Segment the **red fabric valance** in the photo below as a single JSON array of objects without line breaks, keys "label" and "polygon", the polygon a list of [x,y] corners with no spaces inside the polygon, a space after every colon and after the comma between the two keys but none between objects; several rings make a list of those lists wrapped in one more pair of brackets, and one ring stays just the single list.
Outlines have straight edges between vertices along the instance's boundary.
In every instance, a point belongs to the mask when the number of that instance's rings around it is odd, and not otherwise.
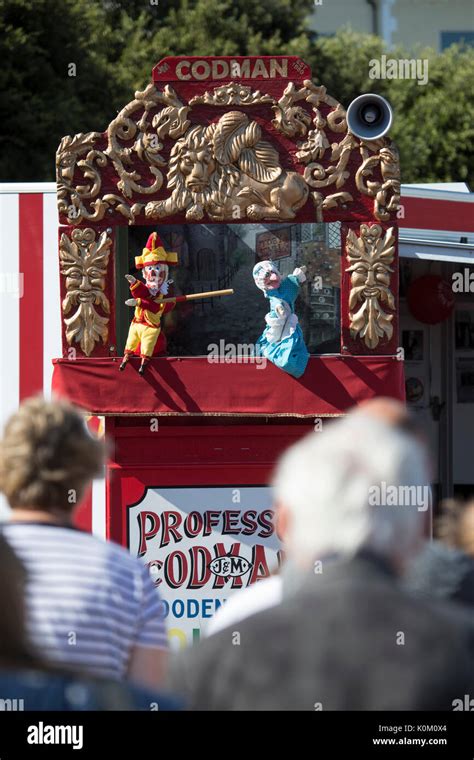
[{"label": "red fabric valance", "polygon": [[311,358],[304,376],[298,380],[288,375],[270,363],[264,368],[251,364],[211,364],[206,357],[184,358],[169,357],[153,359],[143,378],[139,376],[133,359],[123,374],[117,370],[121,359],[101,358],[68,360],[54,359],[53,390],[56,395],[66,397],[93,415],[145,415],[160,414],[183,415],[284,416],[304,417],[340,415],[353,405],[375,396],[388,396],[404,400],[404,363],[391,357],[360,357],[324,356]]},{"label": "red fabric valance", "polygon": [[118,370],[120,359],[54,359],[53,392],[59,396],[65,396],[91,414],[111,415],[162,414],[192,414],[205,415],[325,417],[342,414],[353,405],[375,396],[389,396],[404,400],[403,362],[390,357],[321,356],[311,358],[304,376],[297,380],[269,363],[264,368],[251,364],[210,364],[205,357],[181,358],[171,357],[152,359],[143,378],[137,373],[138,365],[132,360],[124,373]]}]

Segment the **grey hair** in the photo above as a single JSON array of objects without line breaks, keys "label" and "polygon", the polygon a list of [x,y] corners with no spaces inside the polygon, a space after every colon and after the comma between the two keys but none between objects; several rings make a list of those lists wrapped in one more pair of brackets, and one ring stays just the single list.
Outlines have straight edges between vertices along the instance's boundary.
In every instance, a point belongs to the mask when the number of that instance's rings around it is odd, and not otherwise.
[{"label": "grey hair", "polygon": [[[312,433],[286,451],[278,463],[273,482],[276,503],[286,506],[290,513],[288,533],[285,538],[288,555],[299,561],[307,562],[329,553],[352,555],[365,546],[385,555],[408,558],[421,534],[425,504],[403,502],[403,495],[409,489],[412,494],[431,494],[427,456],[424,447],[414,438],[382,421],[359,412],[343,419],[327,424],[327,430]],[[385,499],[386,486],[390,486],[391,493],[401,497],[396,501]]]}]

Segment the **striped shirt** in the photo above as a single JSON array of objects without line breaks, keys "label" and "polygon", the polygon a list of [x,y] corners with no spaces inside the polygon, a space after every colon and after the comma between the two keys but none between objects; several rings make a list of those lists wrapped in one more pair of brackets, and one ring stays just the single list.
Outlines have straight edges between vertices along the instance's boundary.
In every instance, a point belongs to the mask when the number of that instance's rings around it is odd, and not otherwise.
[{"label": "striped shirt", "polygon": [[62,666],[81,670],[85,674],[106,678],[121,679],[126,677],[131,652],[135,646],[167,649],[167,639],[162,604],[146,567],[123,548],[73,528],[37,523],[2,523],[1,531],[24,565],[28,574],[26,597],[28,620],[28,632],[32,642],[44,658]]}]

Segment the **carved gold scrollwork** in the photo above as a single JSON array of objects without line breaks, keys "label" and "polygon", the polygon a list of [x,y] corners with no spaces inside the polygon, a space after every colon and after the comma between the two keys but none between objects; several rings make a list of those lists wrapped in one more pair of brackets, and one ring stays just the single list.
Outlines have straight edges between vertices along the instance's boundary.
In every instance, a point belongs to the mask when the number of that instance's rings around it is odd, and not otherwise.
[{"label": "carved gold scrollwork", "polygon": [[[72,137],[68,135],[62,139],[56,156],[58,210],[60,214],[65,214],[72,223],[79,223],[85,219],[96,222],[103,218],[107,205],[99,198],[92,201],[88,210],[84,202],[97,197],[101,188],[101,175],[98,167],[107,165],[107,157],[94,147],[102,137],[101,133],[91,132],[86,134],[80,133]],[[83,185],[78,185],[73,182],[76,166],[81,172],[87,183]]]},{"label": "carved gold scrollwork", "polygon": [[[362,143],[360,149],[363,161],[356,174],[356,185],[359,191],[375,199],[374,206],[374,215],[383,222],[389,220],[391,213],[398,211],[400,200],[400,176],[399,155],[395,144],[391,141],[386,144],[381,140],[374,143]],[[367,179],[376,167],[380,168],[382,181],[371,181]],[[378,152],[373,155],[368,154],[370,148]]]},{"label": "carved gold scrollwork", "polygon": [[70,238],[66,233],[61,234],[59,252],[61,273],[65,278],[66,295],[62,303],[62,308],[66,330],[66,337],[68,344],[78,343],[86,356],[90,355],[98,341],[107,342],[109,317],[100,315],[95,307],[99,306],[105,314],[110,314],[110,304],[105,292],[105,280],[112,241],[105,230],[96,241],[96,231],[90,228],[73,230]]},{"label": "carved gold scrollwork", "polygon": [[[345,209],[355,200],[346,185],[354,172],[357,191],[373,199],[375,218],[385,222],[398,208],[400,193],[399,162],[395,145],[385,138],[374,142],[363,142],[348,131],[345,109],[320,86],[306,79],[301,87],[290,81],[279,99],[237,82],[230,82],[191,98],[188,104],[182,103],[173,89],[168,85],[160,92],[152,83],[121,110],[103,135],[95,132],[63,137],[57,155],[58,208],[71,224],[100,221],[107,214],[118,212],[132,225],[138,216],[157,219],[184,212],[187,220],[199,220],[205,217],[217,221],[234,218],[292,220],[311,194],[318,221],[324,221],[324,211],[339,206]],[[274,111],[273,128],[295,143],[295,157],[304,167],[304,173],[284,170],[276,148],[262,138],[262,125],[241,111],[231,110],[209,124],[191,124],[189,115],[195,105],[248,107],[266,103]],[[356,150],[363,160],[357,172],[351,170],[349,162]],[[168,160],[163,151],[165,138],[175,141]],[[161,200],[151,199],[163,188],[165,173],[168,196]],[[107,193],[102,190],[102,175],[107,172]],[[340,141],[330,140],[334,134],[341,134]]]},{"label": "carved gold scrollwork", "polygon": [[260,93],[260,91],[252,91],[251,87],[232,82],[216,88],[212,91],[208,91],[201,95],[194,96],[189,102],[190,107],[199,104],[220,106],[225,105],[251,105],[267,103],[275,103],[275,99],[270,95]]},{"label": "carved gold scrollwork", "polygon": [[[304,176],[309,186],[315,188],[324,188],[333,184],[340,190],[351,175],[347,167],[352,152],[358,148],[362,157],[362,164],[356,175],[356,186],[359,191],[374,199],[374,216],[382,221],[390,220],[390,214],[398,210],[400,198],[400,180],[399,159],[395,144],[384,139],[374,142],[362,142],[347,129],[345,108],[327,93],[326,88],[305,80],[303,88],[297,89],[293,83],[289,84],[274,109],[276,114],[273,124],[276,129],[289,137],[303,136],[307,139],[300,144],[296,156],[306,167]],[[318,221],[323,221],[323,210],[333,207],[341,203],[344,207],[354,199],[349,192],[345,191],[324,196],[319,191],[311,194],[316,210]],[[307,111],[297,104],[302,101],[309,103],[313,110],[312,129],[308,131],[310,121]],[[330,144],[327,133],[346,133],[341,141]],[[364,181],[378,167],[382,176],[382,181]],[[328,165],[324,166],[320,163],[330,148],[332,152]],[[323,103],[331,109],[324,118],[320,110]]]},{"label": "carved gold scrollwork", "polygon": [[[135,100],[128,104],[108,126],[108,146],[104,153],[111,159],[120,179],[117,186],[126,198],[132,198],[133,192],[149,195],[156,193],[162,186],[163,176],[159,168],[166,165],[165,159],[160,155],[163,145],[158,139],[171,131],[176,138],[185,131],[190,123],[186,118],[189,107],[182,106],[173,89],[166,85],[163,93],[159,93],[152,82],[143,92],[136,93]],[[154,178],[151,184],[138,184],[142,178],[136,170],[128,171],[127,166],[133,165],[133,153],[149,167],[150,175]],[[167,106],[149,122],[150,111],[164,102]],[[138,110],[143,110],[140,119],[136,123],[131,117]],[[121,141],[128,142],[133,139],[135,143],[130,147],[121,145]],[[155,128],[155,134],[148,131],[152,123]]]},{"label": "carved gold scrollwork", "polygon": [[[135,93],[135,99],[125,106],[109,126],[107,132],[107,146],[97,147],[105,141],[102,134],[95,132],[62,138],[56,157],[59,213],[65,215],[70,223],[78,224],[85,220],[97,222],[104,218],[105,212],[115,209],[133,223],[145,204],[141,202],[129,203],[135,194],[148,195],[156,193],[163,184],[163,175],[159,168],[167,164],[160,152],[163,147],[161,140],[168,135],[174,139],[183,134],[191,123],[186,118],[190,107],[183,105],[172,88],[167,85],[160,93],[152,83],[143,91]],[[114,167],[118,180],[116,193],[107,193],[100,197],[102,186],[102,177],[98,167],[103,168],[110,164]],[[148,168],[148,176],[143,178],[136,168],[137,159]],[[77,169],[88,182],[79,186],[73,177]],[[150,111],[165,105],[150,121]]]},{"label": "carved gold scrollwork", "polygon": [[305,136],[311,123],[311,117],[303,107],[295,105],[299,100],[304,99],[303,90],[297,91],[296,87],[294,83],[289,83],[279,101],[272,107],[275,113],[275,117],[272,123],[275,128],[280,132],[291,138],[298,136]]},{"label": "carved gold scrollwork", "polygon": [[395,239],[393,227],[387,230],[384,237],[382,227],[377,224],[370,225],[361,224],[359,237],[352,229],[348,231],[346,242],[347,259],[350,265],[346,271],[351,273],[351,287],[348,306],[349,310],[351,337],[362,339],[368,348],[375,349],[383,338],[390,340],[393,333],[393,314],[387,314],[381,306],[386,305],[391,311],[395,311],[395,300],[390,288],[391,273],[395,270],[391,268],[395,254]]},{"label": "carved gold scrollwork", "polygon": [[[288,136],[303,136],[307,139],[298,145],[296,156],[306,166],[304,177],[308,185],[313,188],[323,188],[334,184],[339,191],[351,174],[346,168],[352,151],[359,144],[355,137],[347,131],[345,108],[328,94],[325,87],[316,85],[309,80],[305,80],[303,87],[298,90],[292,82],[287,86],[275,109],[276,115],[273,126]],[[315,207],[318,221],[323,221],[323,211],[341,205],[344,209],[354,199],[348,191],[341,191],[325,196],[318,192],[312,192],[311,196]],[[341,142],[329,144],[328,133],[348,132]],[[295,104],[303,100],[311,105],[313,114],[312,120],[306,110]],[[323,166],[321,162],[325,157],[327,150],[331,150],[329,165]],[[324,118],[321,110],[322,103],[331,109]],[[308,131],[311,120],[314,127]]]}]

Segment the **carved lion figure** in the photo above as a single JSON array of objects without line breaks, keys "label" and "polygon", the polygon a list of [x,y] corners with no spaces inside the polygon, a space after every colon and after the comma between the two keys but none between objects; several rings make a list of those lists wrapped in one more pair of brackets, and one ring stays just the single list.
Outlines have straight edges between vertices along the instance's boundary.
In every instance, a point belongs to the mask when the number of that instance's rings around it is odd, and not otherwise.
[{"label": "carved lion figure", "polygon": [[257,122],[249,120],[247,115],[239,111],[230,111],[222,116],[218,121],[207,126],[194,126],[180,139],[176,141],[170,155],[167,187],[173,192],[167,200],[148,203],[145,210],[147,218],[161,218],[186,211],[186,219],[194,221],[202,219],[205,213],[213,220],[219,221],[246,217],[255,221],[263,219],[291,220],[307,200],[309,191],[306,182],[299,173],[282,169],[277,151],[268,143],[261,139],[261,129]]}]

